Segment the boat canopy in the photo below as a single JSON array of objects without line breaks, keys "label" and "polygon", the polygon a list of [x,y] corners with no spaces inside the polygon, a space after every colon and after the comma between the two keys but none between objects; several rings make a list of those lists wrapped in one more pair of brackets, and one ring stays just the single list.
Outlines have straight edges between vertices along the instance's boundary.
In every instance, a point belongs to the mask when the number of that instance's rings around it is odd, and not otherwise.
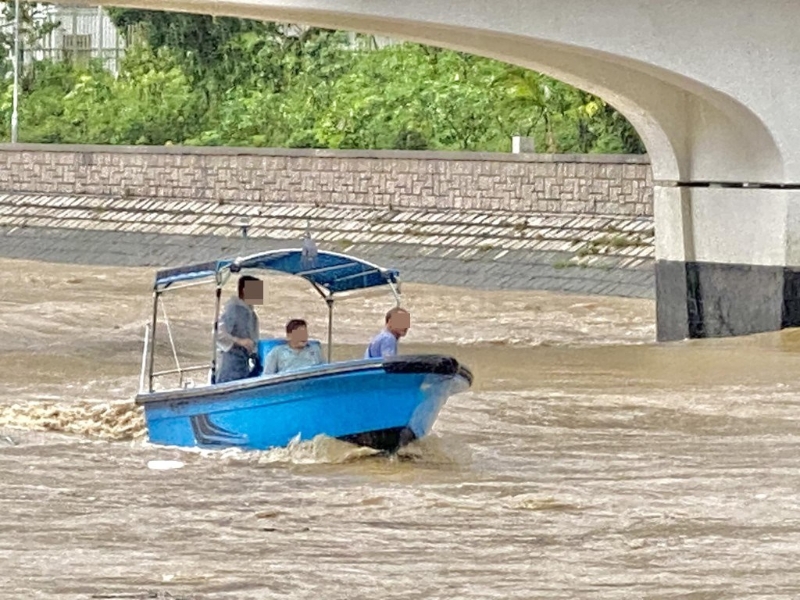
[{"label": "boat canopy", "polygon": [[373,264],[342,254],[318,250],[309,255],[301,249],[283,249],[270,251],[232,260],[220,260],[161,270],[156,273],[154,290],[161,291],[176,283],[212,278],[219,284],[225,272],[235,273],[244,270],[269,270],[304,278],[313,285],[323,288],[332,294],[397,283],[398,271],[379,267]]}]

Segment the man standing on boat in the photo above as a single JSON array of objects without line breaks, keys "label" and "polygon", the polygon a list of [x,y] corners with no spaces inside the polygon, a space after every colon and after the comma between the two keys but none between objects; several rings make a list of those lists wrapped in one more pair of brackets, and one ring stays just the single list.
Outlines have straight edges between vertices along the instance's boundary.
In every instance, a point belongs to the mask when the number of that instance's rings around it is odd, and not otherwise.
[{"label": "man standing on boat", "polygon": [[395,307],[388,311],[385,318],[386,324],[385,328],[371,341],[365,353],[364,359],[388,357],[397,355],[398,343],[398,339],[406,335],[410,326],[410,313],[404,309],[399,307]]},{"label": "man standing on boat", "polygon": [[259,336],[259,322],[253,306],[263,304],[263,282],[255,277],[245,275],[239,278],[237,287],[238,295],[229,300],[220,318],[217,336],[217,344],[221,351],[220,363],[215,382],[220,383],[247,378],[251,370],[249,362],[250,357],[255,355]]}]

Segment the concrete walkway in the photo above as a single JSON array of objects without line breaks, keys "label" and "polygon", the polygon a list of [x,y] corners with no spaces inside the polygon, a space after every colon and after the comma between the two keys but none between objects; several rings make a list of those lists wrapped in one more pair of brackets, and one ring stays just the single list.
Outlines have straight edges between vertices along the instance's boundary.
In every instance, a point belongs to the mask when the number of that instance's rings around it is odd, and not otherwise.
[{"label": "concrete walkway", "polygon": [[[212,203],[87,196],[57,196],[10,194],[0,196],[0,256],[47,261],[119,266],[165,266],[297,245],[308,225],[321,248],[350,253],[382,265],[397,267],[406,281],[489,289],[523,289],[648,298],[654,298],[653,247],[652,218],[551,214],[522,215],[498,212],[410,211],[346,207],[280,204],[244,206]],[[249,230],[246,245],[242,237],[243,217]]]}]

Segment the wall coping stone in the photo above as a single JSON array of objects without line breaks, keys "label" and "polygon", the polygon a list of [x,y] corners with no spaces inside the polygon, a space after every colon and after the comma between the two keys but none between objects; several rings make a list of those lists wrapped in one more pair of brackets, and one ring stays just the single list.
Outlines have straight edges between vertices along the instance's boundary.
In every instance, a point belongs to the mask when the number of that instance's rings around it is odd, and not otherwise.
[{"label": "wall coping stone", "polygon": [[207,146],[134,146],[92,145],[40,144],[18,144],[2,143],[0,147],[0,152],[70,153],[166,155],[231,156],[282,156],[289,157],[382,159],[391,160],[402,159],[406,160],[529,163],[577,163],[650,165],[649,155],[611,154],[519,154],[495,152],[458,152],[436,151],[299,149],[287,148],[258,148]]}]

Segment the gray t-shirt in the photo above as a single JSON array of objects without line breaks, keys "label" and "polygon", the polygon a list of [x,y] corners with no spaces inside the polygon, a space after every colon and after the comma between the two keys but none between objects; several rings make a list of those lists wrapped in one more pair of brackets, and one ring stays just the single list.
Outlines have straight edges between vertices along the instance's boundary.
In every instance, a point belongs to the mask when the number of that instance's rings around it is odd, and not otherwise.
[{"label": "gray t-shirt", "polygon": [[233,297],[228,301],[220,318],[217,339],[219,349],[224,352],[230,351],[234,344],[233,337],[253,340],[256,345],[259,340],[259,323],[258,318],[253,308],[238,297]]}]

